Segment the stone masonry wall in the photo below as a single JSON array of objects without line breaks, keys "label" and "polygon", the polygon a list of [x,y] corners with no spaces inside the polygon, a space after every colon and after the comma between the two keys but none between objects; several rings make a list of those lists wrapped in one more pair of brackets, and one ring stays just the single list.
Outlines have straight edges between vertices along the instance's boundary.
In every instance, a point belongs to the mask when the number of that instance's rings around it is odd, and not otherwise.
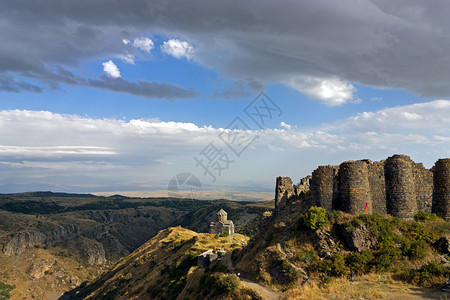
[{"label": "stone masonry wall", "polygon": [[434,170],[434,182],[433,205],[433,211],[439,216],[448,221],[450,221],[450,158],[440,159],[435,163]]},{"label": "stone masonry wall", "polygon": [[349,161],[341,163],[339,170],[339,188],[341,203],[341,209],[345,212],[355,214],[372,213],[372,208],[373,208],[370,189],[368,167],[368,162],[364,161]]},{"label": "stone masonry wall", "polygon": [[329,165],[327,166],[320,166],[315,170],[313,171],[312,176],[310,188],[312,196],[314,200],[315,205],[320,206],[328,210],[337,209],[341,206],[337,202],[338,198],[337,181],[338,170],[339,166],[333,166]]},{"label": "stone masonry wall", "polygon": [[377,213],[386,214],[386,190],[384,169],[384,165],[385,161],[375,162],[368,164],[369,177],[369,181],[371,194],[372,204],[373,202],[372,208],[373,206],[372,212]]},{"label": "stone masonry wall", "polygon": [[386,199],[387,213],[402,219],[412,219],[418,211],[417,206],[414,183],[413,166],[414,162],[406,155],[395,155],[386,159],[385,168],[386,192]]},{"label": "stone masonry wall", "polygon": [[341,210],[355,214],[366,213],[366,202],[368,204],[367,213],[387,213],[402,219],[412,219],[418,211],[433,212],[446,220],[450,220],[450,158],[439,159],[431,170],[426,169],[421,163],[414,163],[407,155],[394,155],[385,161],[373,162],[366,160],[344,162],[339,166],[320,166],[308,176],[300,180],[299,184],[293,185],[290,177],[278,177],[276,185],[275,206],[277,210],[296,201],[300,201],[308,206],[317,205],[329,210]]},{"label": "stone masonry wall", "polygon": [[275,209],[279,209],[280,208],[287,204],[289,198],[294,194],[294,190],[292,181],[290,177],[283,177],[279,176],[281,177],[277,177],[276,183],[275,200]]},{"label": "stone masonry wall", "polygon": [[431,212],[432,206],[433,184],[433,173],[429,170],[424,167],[422,163],[416,163],[413,165],[413,169],[415,192],[418,210],[419,211]]}]

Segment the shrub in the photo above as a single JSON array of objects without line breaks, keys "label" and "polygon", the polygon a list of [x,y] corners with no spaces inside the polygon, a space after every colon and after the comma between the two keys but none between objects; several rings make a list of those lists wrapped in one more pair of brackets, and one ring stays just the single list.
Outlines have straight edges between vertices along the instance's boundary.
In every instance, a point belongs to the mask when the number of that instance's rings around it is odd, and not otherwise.
[{"label": "shrub", "polygon": [[200,286],[203,290],[203,294],[207,294],[212,293],[213,296],[217,296],[225,294],[229,295],[235,293],[238,287],[239,282],[236,276],[232,275],[222,275],[205,273],[201,276],[200,281]]},{"label": "shrub", "polygon": [[425,241],[421,240],[419,240],[412,243],[410,248],[409,251],[409,255],[411,258],[418,259],[422,259],[426,257],[429,249],[428,245]]},{"label": "shrub", "polygon": [[433,284],[441,284],[445,281],[450,277],[450,270],[443,265],[435,262],[431,262],[424,265],[419,269],[410,271],[409,276],[411,281],[414,283],[427,286]]},{"label": "shrub", "polygon": [[407,232],[411,234],[416,240],[422,240],[426,242],[433,242],[436,238],[435,234],[427,229],[424,224],[420,223],[413,223],[407,228]]},{"label": "shrub", "polygon": [[356,252],[353,252],[348,258],[348,264],[350,267],[352,269],[360,271],[369,271],[371,267],[374,257],[373,252],[370,250],[365,250],[360,253]]},{"label": "shrub", "polygon": [[227,277],[218,278],[220,279],[216,282],[217,288],[217,293],[220,294],[225,294],[223,293],[229,294],[236,291],[237,288],[239,284],[238,279],[234,276],[225,276]]},{"label": "shrub", "polygon": [[219,235],[221,236],[219,237],[225,237],[229,236],[229,233],[226,231],[225,231]]},{"label": "shrub", "polygon": [[327,218],[327,213],[325,209],[321,207],[317,207],[313,206],[308,211],[303,218],[303,225],[308,228],[313,230],[321,228],[326,222]]},{"label": "shrub", "polygon": [[10,292],[12,290],[16,287],[4,283],[0,281],[0,300],[9,299],[11,297]]},{"label": "shrub", "polygon": [[377,270],[387,270],[391,267],[392,263],[392,260],[390,255],[386,253],[382,253],[377,257],[375,266]]},{"label": "shrub", "polygon": [[350,272],[350,268],[347,266],[344,258],[342,255],[336,254],[330,259],[323,261],[319,262],[318,266],[318,270],[324,273],[329,276],[338,277],[346,275]]},{"label": "shrub", "polygon": [[436,214],[427,212],[420,212],[413,218],[417,221],[435,220],[438,220],[439,218]]},{"label": "shrub", "polygon": [[317,259],[317,255],[314,249],[311,250],[307,251],[301,251],[297,253],[296,258],[300,261],[307,263],[311,263],[316,261]]}]

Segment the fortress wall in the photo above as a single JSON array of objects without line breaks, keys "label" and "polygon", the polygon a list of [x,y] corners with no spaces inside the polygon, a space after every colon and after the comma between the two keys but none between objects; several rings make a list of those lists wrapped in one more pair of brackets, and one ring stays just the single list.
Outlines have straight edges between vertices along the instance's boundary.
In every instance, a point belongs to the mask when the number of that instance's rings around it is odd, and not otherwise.
[{"label": "fortress wall", "polygon": [[433,187],[433,173],[429,170],[424,167],[422,163],[415,163],[413,166],[413,170],[415,191],[418,210],[419,211],[431,212],[432,203]]},{"label": "fortress wall", "polygon": [[315,205],[325,208],[326,210],[339,209],[339,205],[337,203],[338,195],[337,186],[337,182],[338,166],[333,166],[330,165],[326,166],[320,166],[315,170],[313,171],[312,176],[310,183],[310,190],[313,197],[315,201]]},{"label": "fortress wall", "polygon": [[[354,214],[372,213],[373,208],[369,180],[368,161],[348,161],[341,163],[339,170],[339,186],[341,205],[341,209],[346,212]],[[366,202],[368,206],[366,210]]]},{"label": "fortress wall", "polygon": [[368,165],[369,178],[369,182],[373,209],[372,212],[377,213],[386,214],[386,190],[384,168],[384,161],[379,162],[375,162]]},{"label": "fortress wall", "polygon": [[435,163],[434,170],[434,177],[433,210],[437,215],[450,222],[450,158],[440,159]]},{"label": "fortress wall", "polygon": [[276,180],[275,199],[275,209],[278,209],[286,205],[290,197],[294,194],[294,190],[292,181],[290,177],[283,177],[279,176]]},{"label": "fortress wall", "polygon": [[403,155],[395,155],[386,159],[385,168],[386,192],[386,199],[387,213],[402,219],[412,219],[418,210],[415,192],[413,168],[414,163],[409,156]]},{"label": "fortress wall", "polygon": [[301,179],[297,185],[294,185],[294,193],[297,198],[304,196],[309,193],[310,189],[310,182],[312,178],[312,176],[310,175]]}]

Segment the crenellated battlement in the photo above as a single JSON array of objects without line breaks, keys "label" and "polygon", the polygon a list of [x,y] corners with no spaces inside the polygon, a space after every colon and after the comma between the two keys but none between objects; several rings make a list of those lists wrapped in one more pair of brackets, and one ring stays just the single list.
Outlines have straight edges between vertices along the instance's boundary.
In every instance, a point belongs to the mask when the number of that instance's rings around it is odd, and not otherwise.
[{"label": "crenellated battlement", "polygon": [[302,179],[298,184],[293,185],[290,177],[277,177],[275,204],[277,210],[295,201],[308,199],[311,205],[321,206],[328,210],[341,210],[352,214],[371,213],[388,213],[402,219],[411,219],[418,211],[434,212],[439,216],[450,221],[450,158],[439,159],[431,170],[426,169],[422,163],[415,163],[409,156],[396,154],[384,161],[374,162],[369,160],[347,161],[337,165],[320,166],[309,176]]}]

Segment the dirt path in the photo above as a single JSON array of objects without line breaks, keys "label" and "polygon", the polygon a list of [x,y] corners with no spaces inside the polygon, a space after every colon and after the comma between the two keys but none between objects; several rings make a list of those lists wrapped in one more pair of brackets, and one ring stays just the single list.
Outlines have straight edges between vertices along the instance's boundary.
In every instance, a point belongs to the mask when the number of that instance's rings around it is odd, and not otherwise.
[{"label": "dirt path", "polygon": [[257,283],[244,278],[240,278],[241,281],[245,283],[248,287],[256,291],[259,295],[263,297],[264,300],[275,300],[284,299],[283,295]]},{"label": "dirt path", "polygon": [[[240,277],[238,278],[243,282],[250,288],[256,291],[263,299],[264,300],[274,300],[285,299],[283,295],[282,294],[272,290],[257,283],[247,279]],[[234,269],[231,257],[231,253],[227,253],[225,257],[226,263],[226,265],[234,271]]]}]

